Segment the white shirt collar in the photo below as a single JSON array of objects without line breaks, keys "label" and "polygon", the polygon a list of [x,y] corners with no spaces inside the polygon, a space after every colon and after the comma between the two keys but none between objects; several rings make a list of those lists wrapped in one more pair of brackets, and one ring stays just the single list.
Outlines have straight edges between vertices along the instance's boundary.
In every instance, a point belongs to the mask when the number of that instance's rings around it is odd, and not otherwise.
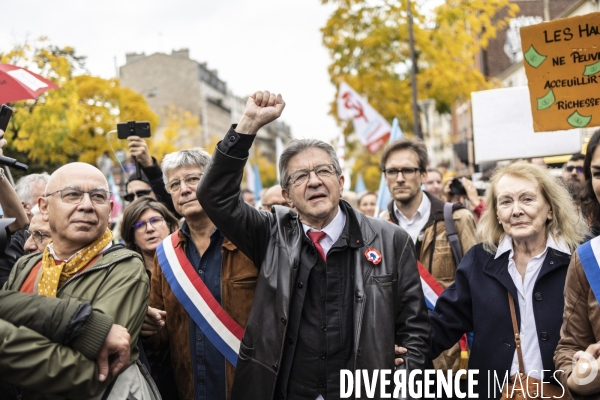
[{"label": "white shirt collar", "polygon": [[[571,251],[563,239],[555,240],[552,235],[548,235],[548,237],[546,245],[546,249],[551,248],[570,255]],[[505,235],[501,241],[498,246],[495,258],[496,259],[509,250],[511,253],[509,257],[512,258],[514,251],[512,237]]]},{"label": "white shirt collar", "polygon": [[[320,231],[326,233],[330,240],[335,243],[341,235],[346,221],[346,217],[338,204],[338,213],[330,223]],[[318,232],[319,230],[313,228],[303,223],[302,225],[305,234],[310,230]]]},{"label": "white shirt collar", "polygon": [[420,204],[415,214],[412,219],[413,220],[408,220],[400,210],[397,206],[395,200],[393,203],[393,209],[399,219],[401,215],[405,219],[410,222],[425,215],[429,211],[431,207],[431,202],[425,192],[422,192],[422,199]]}]

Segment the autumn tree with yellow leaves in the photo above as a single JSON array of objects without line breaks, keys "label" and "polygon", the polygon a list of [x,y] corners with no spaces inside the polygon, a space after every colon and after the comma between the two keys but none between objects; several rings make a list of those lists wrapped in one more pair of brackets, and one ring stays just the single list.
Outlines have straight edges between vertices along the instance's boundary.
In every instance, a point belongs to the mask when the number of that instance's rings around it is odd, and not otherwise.
[{"label": "autumn tree with yellow leaves", "polygon": [[153,139],[149,145],[150,152],[157,160],[161,160],[165,155],[183,149],[188,149],[194,146],[195,138],[200,137],[201,130],[198,116],[194,115],[189,111],[182,108],[171,105],[161,111],[164,129]]},{"label": "autumn tree with yellow leaves", "polygon": [[[345,81],[367,100],[388,122],[397,116],[404,132],[412,132],[412,122],[410,71],[411,67],[407,20],[408,0],[322,0],[322,4],[335,4],[336,8],[322,29],[323,43],[328,50],[332,60],[329,69],[331,81],[336,86]],[[470,99],[470,92],[492,88],[495,82],[486,79],[476,66],[477,55],[519,9],[508,0],[446,0],[443,4],[426,15],[411,2],[417,63],[417,91],[419,99],[434,99],[439,113],[449,112],[455,102]],[[332,100],[331,113],[337,118],[336,102]],[[506,18],[494,18],[500,10],[506,10]],[[378,182],[370,182],[365,178],[368,187],[378,186]],[[349,122],[345,122],[345,133],[351,132]],[[355,165],[355,170],[365,168],[365,163]],[[362,152],[367,150],[356,147],[355,151]],[[356,158],[354,151],[350,156]]]},{"label": "autumn tree with yellow leaves", "polygon": [[40,38],[34,42],[16,46],[10,51],[0,54],[0,62],[17,65],[31,70],[55,82],[62,88],[48,91],[34,100],[19,101],[9,104],[15,110],[6,133],[7,145],[4,153],[31,165],[30,172],[38,170],[50,171],[68,162],[79,161],[95,164],[96,158],[110,148],[108,138],[111,142],[114,148],[127,148],[126,142],[118,140],[115,134],[107,135],[115,129],[118,122],[131,120],[148,121],[153,129],[158,125],[158,116],[151,111],[143,97],[130,89],[121,87],[117,79],[105,79],[84,74],[85,57],[77,55],[72,47],[58,47],[50,44],[46,38]]}]

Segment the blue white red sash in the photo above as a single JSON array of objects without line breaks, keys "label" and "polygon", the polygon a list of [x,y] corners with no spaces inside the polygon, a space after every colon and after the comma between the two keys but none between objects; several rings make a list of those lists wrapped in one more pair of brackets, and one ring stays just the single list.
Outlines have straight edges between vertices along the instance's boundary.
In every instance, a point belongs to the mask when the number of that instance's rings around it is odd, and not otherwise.
[{"label": "blue white red sash", "polygon": [[597,259],[600,257],[600,237],[597,237],[579,246],[577,249],[578,254],[584,271],[591,288],[598,302],[600,302],[600,267]]},{"label": "blue white red sash", "polygon": [[156,250],[156,255],[163,273],[176,297],[190,316],[212,343],[226,358],[232,365],[236,366],[240,344],[244,331],[225,311],[211,293],[188,260],[182,246],[176,247],[179,240],[177,231],[165,238]]},{"label": "blue white red sash", "polygon": [[[420,278],[424,294],[425,301],[428,309],[433,310],[438,299],[444,290],[434,277],[425,269],[419,261],[417,261]],[[467,348],[466,346],[467,342],[467,334],[463,334],[459,341],[461,350],[466,352]]]},{"label": "blue white red sash", "polygon": [[422,286],[427,307],[430,310],[434,310],[437,300],[443,291],[443,289],[437,281],[422,265],[419,261],[417,261],[420,278]]}]

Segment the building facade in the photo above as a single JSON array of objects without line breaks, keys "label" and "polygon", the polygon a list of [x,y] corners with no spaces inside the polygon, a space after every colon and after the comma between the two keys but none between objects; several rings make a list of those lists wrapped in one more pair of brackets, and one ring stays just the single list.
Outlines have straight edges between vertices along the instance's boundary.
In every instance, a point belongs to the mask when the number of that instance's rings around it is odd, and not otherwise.
[{"label": "building facade", "polygon": [[[157,53],[146,55],[142,53],[130,53],[126,55],[126,64],[120,67],[120,79],[123,86],[128,87],[143,95],[152,110],[160,116],[161,120],[157,134],[160,135],[165,128],[165,121],[169,107],[175,107],[189,112],[198,117],[200,128],[198,133],[179,138],[175,146],[182,148],[198,146],[210,149],[222,138],[231,125],[238,122],[245,107],[246,99],[235,95],[228,87],[226,82],[219,77],[217,71],[209,69],[207,64],[190,59],[188,49],[173,50],[171,54]],[[291,128],[282,121],[277,120],[261,129],[256,136],[257,149],[275,163],[275,140],[278,136],[285,143],[291,139]]]}]

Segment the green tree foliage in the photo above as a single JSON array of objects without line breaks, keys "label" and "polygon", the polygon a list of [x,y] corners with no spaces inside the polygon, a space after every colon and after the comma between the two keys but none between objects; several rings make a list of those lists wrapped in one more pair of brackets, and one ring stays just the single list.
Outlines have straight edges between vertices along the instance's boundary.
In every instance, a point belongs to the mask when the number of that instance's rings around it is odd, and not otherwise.
[{"label": "green tree foliage", "polygon": [[14,111],[6,136],[8,143],[5,153],[31,165],[31,171],[42,170],[51,171],[66,162],[81,161],[94,164],[97,157],[109,148],[108,136],[115,148],[126,148],[126,142],[117,140],[116,133],[108,135],[110,131],[115,130],[118,122],[131,120],[149,121],[153,129],[158,125],[158,116],[150,110],[144,98],[139,94],[129,89],[121,87],[117,79],[105,79],[84,74],[85,57],[77,55],[72,47],[58,47],[48,43],[47,38],[41,38],[34,42],[16,46],[9,51],[0,55],[0,62],[14,64],[40,74],[58,84],[62,89],[48,91],[34,100],[18,101],[10,104]]},{"label": "green tree foliage", "polygon": [[[388,122],[397,116],[404,132],[412,132],[412,118],[410,72],[411,67],[407,19],[407,0],[321,0],[325,4],[334,4],[336,8],[322,29],[323,43],[330,53],[332,61],[329,67],[331,82],[337,86],[341,81],[345,81],[364,97]],[[434,99],[439,112],[449,112],[455,102],[470,99],[470,92],[491,88],[495,82],[486,79],[476,66],[476,60],[479,53],[516,12],[519,8],[507,0],[447,0],[442,5],[426,15],[413,6],[415,44],[417,60],[417,86],[419,99]],[[361,146],[356,146],[349,156],[359,161],[358,153],[365,151]],[[500,10],[507,10],[507,18],[494,18]],[[336,102],[332,100],[331,113],[337,117]],[[366,186],[371,188],[377,184],[365,177]],[[345,134],[350,133],[351,127],[346,123]],[[365,164],[357,163],[354,168],[365,168]]]}]

